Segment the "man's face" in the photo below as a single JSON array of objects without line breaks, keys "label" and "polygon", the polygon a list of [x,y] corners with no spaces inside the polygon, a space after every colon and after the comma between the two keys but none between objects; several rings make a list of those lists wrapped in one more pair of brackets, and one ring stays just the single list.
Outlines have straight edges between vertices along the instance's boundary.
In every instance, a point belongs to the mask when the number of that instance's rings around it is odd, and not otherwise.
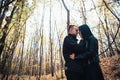
[{"label": "man's face", "polygon": [[78,32],[78,27],[75,26],[71,28],[70,33],[76,36],[77,36]]}]

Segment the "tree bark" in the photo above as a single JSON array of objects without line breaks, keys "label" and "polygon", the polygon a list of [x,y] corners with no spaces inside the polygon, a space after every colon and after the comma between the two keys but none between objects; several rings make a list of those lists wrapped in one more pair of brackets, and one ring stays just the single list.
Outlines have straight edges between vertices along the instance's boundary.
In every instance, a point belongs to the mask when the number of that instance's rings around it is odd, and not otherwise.
[{"label": "tree bark", "polygon": [[68,29],[70,24],[70,11],[67,7],[64,1],[65,0],[62,0],[63,5],[67,12],[67,31],[68,33]]},{"label": "tree bark", "polygon": [[52,28],[51,30],[52,26],[51,23],[52,25],[51,20],[51,16],[52,18],[51,12],[52,12],[51,8],[52,4],[52,0],[50,0],[50,18],[49,22],[50,26],[50,31],[49,36],[50,44],[49,48],[50,46],[50,52],[51,56],[50,54],[51,67],[51,75],[54,76],[54,67],[53,64],[54,66],[53,61],[53,46],[52,33]]},{"label": "tree bark", "polygon": [[15,6],[14,6],[10,16],[10,20],[6,23],[3,29],[4,31],[3,30],[3,35],[1,39],[0,40],[0,57],[4,48],[5,40],[7,36],[7,31],[11,21],[14,13],[17,7]]}]

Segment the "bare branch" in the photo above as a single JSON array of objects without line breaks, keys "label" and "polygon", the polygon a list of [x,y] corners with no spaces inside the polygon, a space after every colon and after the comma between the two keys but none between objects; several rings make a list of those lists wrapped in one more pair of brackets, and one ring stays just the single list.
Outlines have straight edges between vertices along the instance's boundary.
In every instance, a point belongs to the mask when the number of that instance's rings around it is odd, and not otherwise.
[{"label": "bare branch", "polygon": [[[70,12],[69,9],[67,7],[64,1],[64,0],[62,0],[62,2],[67,12],[67,30],[68,30],[68,27],[70,23]],[[68,32],[68,31],[67,32]]]},{"label": "bare branch", "polygon": [[0,9],[1,9],[7,6],[15,1],[16,0],[14,0],[10,1],[9,3],[7,3],[0,7]]},{"label": "bare branch", "polygon": [[106,7],[116,18],[120,23],[120,18],[108,7],[107,3],[103,0],[104,3]]}]

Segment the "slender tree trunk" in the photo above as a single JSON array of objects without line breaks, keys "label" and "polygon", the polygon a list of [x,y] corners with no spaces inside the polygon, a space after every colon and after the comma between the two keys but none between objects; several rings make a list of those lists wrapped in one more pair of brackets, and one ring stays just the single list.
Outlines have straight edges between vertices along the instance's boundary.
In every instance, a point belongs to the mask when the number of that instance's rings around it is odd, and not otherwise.
[{"label": "slender tree trunk", "polygon": [[51,63],[51,75],[54,76],[54,68],[53,65],[54,67],[53,60],[53,48],[52,35],[52,31],[51,27],[52,29],[51,20],[51,16],[52,18],[51,13],[52,0],[50,0],[50,21],[49,19],[50,29],[49,37],[50,43],[50,55],[51,53],[50,57],[51,61],[50,59]]},{"label": "slender tree trunk", "polygon": [[[116,40],[114,42],[115,47],[115,51],[118,53],[115,54],[119,54],[120,52],[120,51],[117,45]],[[114,40],[114,32],[112,30],[111,33],[112,40]],[[115,30],[115,32],[116,32],[116,31]],[[118,37],[118,39],[119,39],[119,38]]]},{"label": "slender tree trunk", "polygon": [[[5,6],[5,8],[3,9],[0,9],[2,11],[3,10],[3,12],[0,16],[0,29],[2,24],[4,17],[5,19],[5,15],[8,10],[9,6]],[[10,0],[5,0],[1,2],[1,4],[5,4],[4,5],[8,3],[9,3]]]},{"label": "slender tree trunk", "polygon": [[59,46],[59,50],[58,53],[60,57],[60,61],[61,65],[60,66],[61,74],[61,78],[65,77],[64,76],[63,72],[64,68],[63,56],[62,58],[63,55],[61,54],[62,50],[61,52],[62,49],[61,44],[61,40],[60,35],[62,34],[59,34],[56,23],[55,21],[55,27],[57,32],[58,42]]},{"label": "slender tree trunk", "polygon": [[33,47],[32,49],[33,38],[31,41],[30,48],[29,59],[29,63],[28,61],[29,65],[29,72],[28,70],[29,74],[28,72],[29,78],[29,80],[30,80],[30,76],[32,75],[31,72],[32,74],[31,69],[31,65],[32,67],[31,61],[32,55],[32,51]]},{"label": "slender tree trunk", "polygon": [[67,7],[64,1],[65,0],[62,0],[63,5],[67,12],[67,31],[68,33],[68,29],[70,24],[70,11]]},{"label": "slender tree trunk", "polygon": [[39,68],[40,66],[39,71],[39,80],[40,80],[42,73],[42,71],[43,67],[42,69],[43,65],[43,36],[44,38],[43,33],[44,21],[45,9],[45,0],[44,1],[44,5],[43,3],[44,7],[43,5],[43,10],[41,22],[42,22],[40,28],[40,37],[41,41],[40,46],[40,59]]},{"label": "slender tree trunk", "polygon": [[[39,76],[39,80],[40,80],[42,73],[43,69],[42,71],[43,67],[42,69],[43,65],[43,34],[41,34],[41,38],[40,51],[40,63]],[[43,33],[43,29],[42,32],[40,33]]]},{"label": "slender tree trunk", "polygon": [[[2,28],[6,30],[3,31],[3,35],[1,39],[0,38],[0,43],[3,45],[0,45],[0,57],[1,55],[5,45],[6,33],[7,30],[13,16],[14,12],[16,8],[17,7],[14,7],[11,13],[10,17],[10,21],[6,23],[4,28]],[[5,67],[6,62],[8,59],[7,58],[9,57],[8,52],[6,53],[4,53],[3,56],[0,66],[0,73],[4,74],[3,75],[2,79],[3,77],[3,80],[7,72],[4,70],[6,70]],[[13,54],[12,53],[12,55],[13,55]]]},{"label": "slender tree trunk", "polygon": [[81,5],[81,10],[83,18],[83,24],[86,24],[86,18],[87,20],[86,15],[86,11],[85,4],[84,0],[82,0]]},{"label": "slender tree trunk", "polygon": [[[103,44],[101,32],[100,27],[101,25],[99,23],[98,31],[99,39],[100,45],[99,43],[100,49],[100,53],[103,52]],[[106,57],[105,54],[102,54],[102,57]]]},{"label": "slender tree trunk", "polygon": [[[20,76],[22,72],[22,71],[23,67],[22,69],[23,65],[22,67],[23,63],[23,59],[24,47],[24,42],[25,36],[25,32],[26,28],[24,31],[24,34],[22,42],[22,50],[21,55],[19,68],[18,72],[18,76]],[[18,78],[18,80],[19,80],[19,79]]]},{"label": "slender tree trunk", "polygon": [[[1,7],[4,5],[3,3],[4,0],[2,0],[0,1],[0,7]],[[1,13],[3,9],[0,9],[0,17],[2,13]],[[0,26],[1,26],[1,25]],[[0,27],[1,28],[1,27]]]},{"label": "slender tree trunk", "polygon": [[[108,43],[109,49],[109,55],[112,56],[114,55],[114,52],[112,46],[109,44],[111,44],[110,39],[110,31],[109,33],[110,30],[108,26],[107,16],[106,18],[107,14],[105,13],[104,12],[105,18],[106,30],[106,35]],[[105,8],[105,12],[107,12],[106,10]]]},{"label": "slender tree trunk", "polygon": [[15,10],[16,8],[16,6],[14,6],[14,7],[9,18],[10,18],[5,25],[3,29],[4,31],[3,30],[3,35],[1,39],[0,40],[0,57],[4,48],[5,40],[7,36],[7,31],[12,18]]}]

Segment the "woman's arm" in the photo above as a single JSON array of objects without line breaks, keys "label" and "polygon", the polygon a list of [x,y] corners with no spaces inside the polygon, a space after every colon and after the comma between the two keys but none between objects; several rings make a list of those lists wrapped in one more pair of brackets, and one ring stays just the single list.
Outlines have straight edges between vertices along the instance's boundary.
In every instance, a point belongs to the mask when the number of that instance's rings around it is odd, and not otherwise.
[{"label": "woman's arm", "polygon": [[78,57],[77,55],[75,59],[86,59],[91,58],[97,55],[98,51],[98,43],[97,39],[93,38],[91,38],[89,39],[88,50],[81,54],[78,55]]}]

